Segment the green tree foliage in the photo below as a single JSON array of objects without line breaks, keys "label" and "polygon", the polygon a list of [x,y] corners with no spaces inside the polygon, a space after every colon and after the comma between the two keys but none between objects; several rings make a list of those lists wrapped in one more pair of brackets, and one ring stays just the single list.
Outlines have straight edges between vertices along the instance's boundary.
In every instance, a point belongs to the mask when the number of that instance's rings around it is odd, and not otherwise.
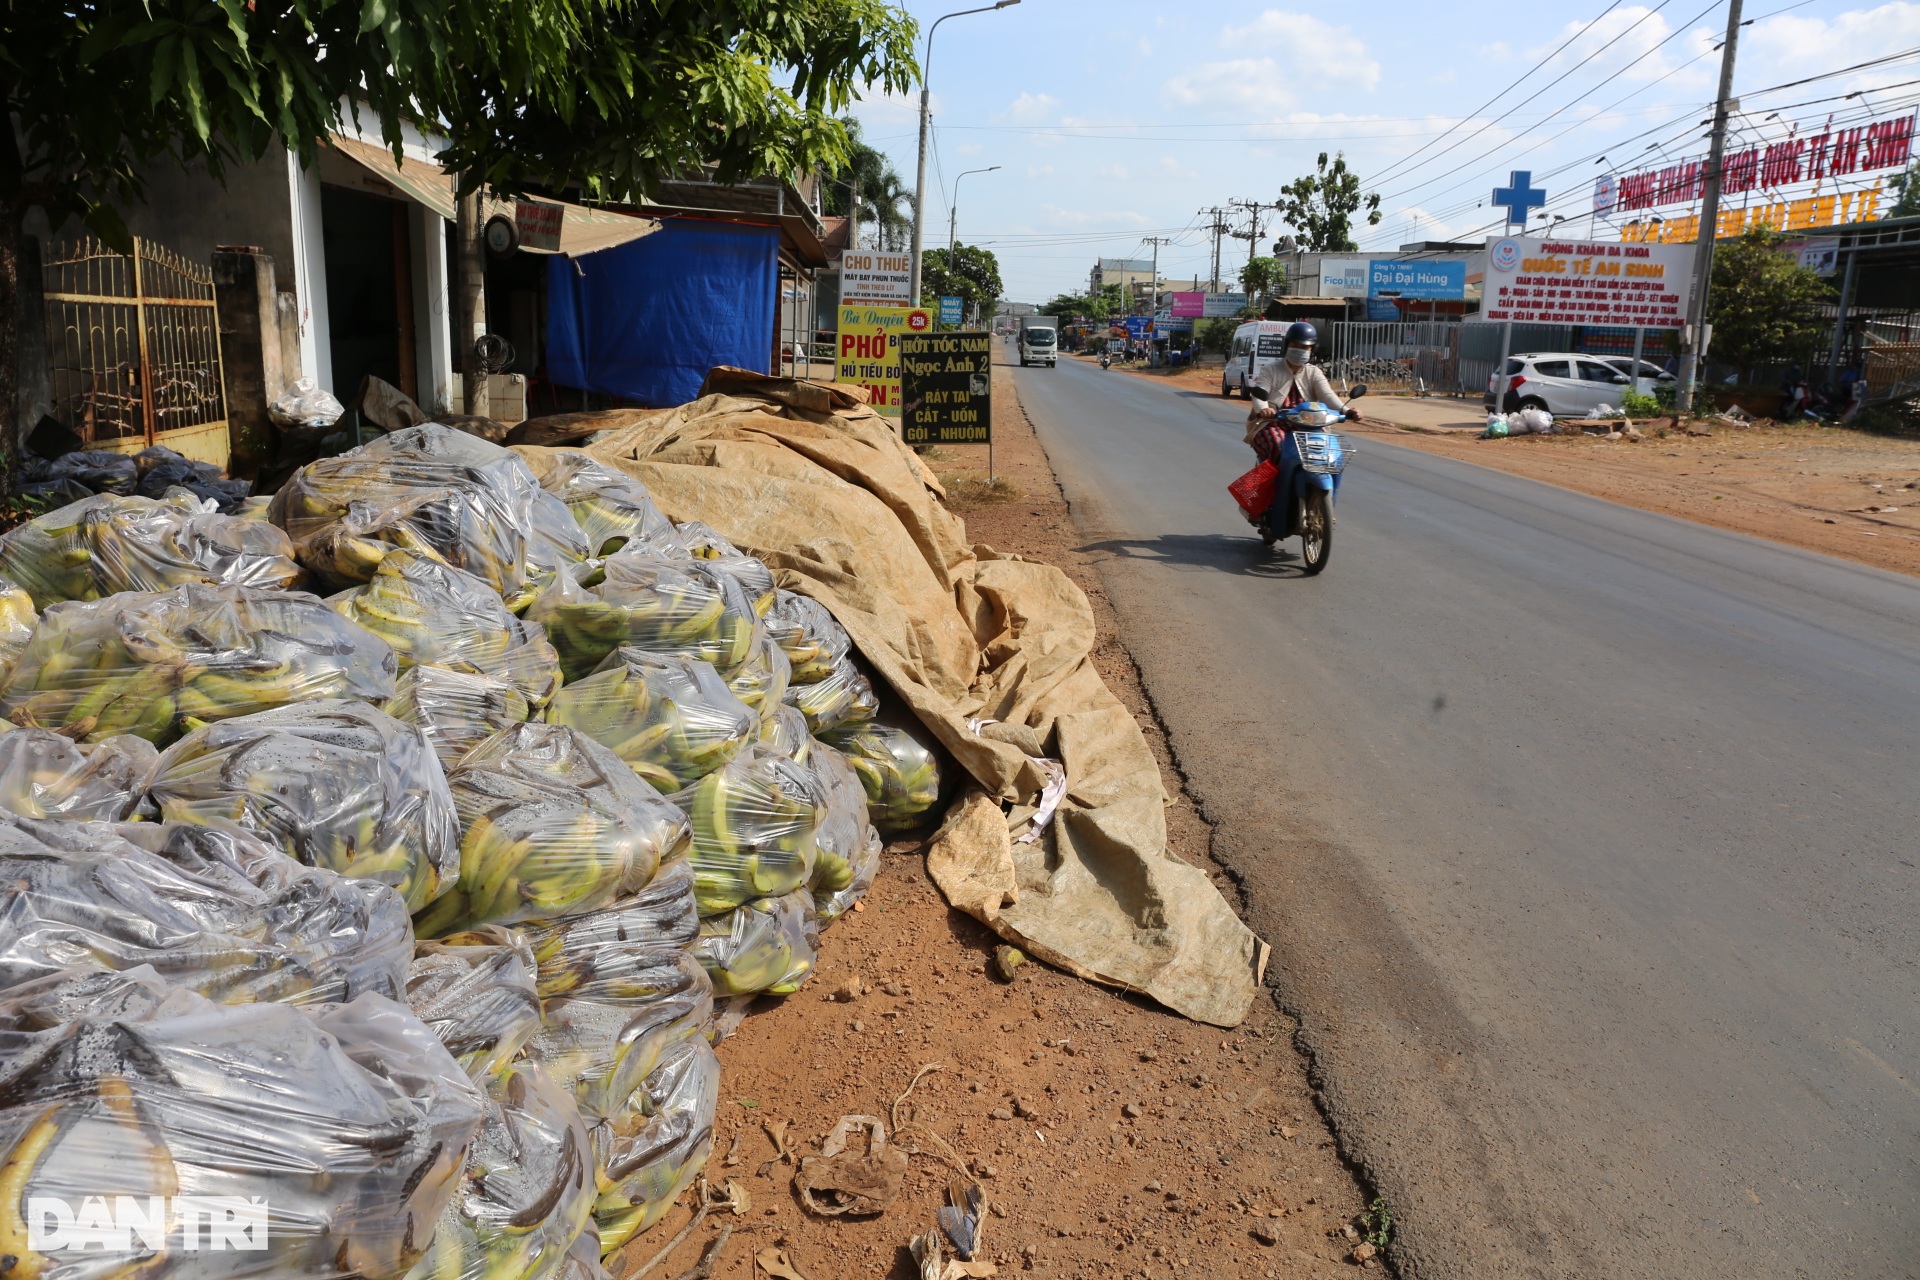
[{"label": "green tree foliage", "polygon": [[1108,284],[1096,295],[1063,294],[1057,296],[1042,307],[1040,314],[1059,316],[1086,316],[1097,321],[1130,314],[1131,308],[1126,289],[1118,284]]},{"label": "green tree foliage", "polygon": [[1195,345],[1202,351],[1219,354],[1224,354],[1230,349],[1235,331],[1242,322],[1238,319],[1226,318],[1197,321],[1195,331]]},{"label": "green tree foliage", "polygon": [[1376,225],[1381,221],[1380,198],[1377,193],[1363,194],[1359,178],[1349,170],[1341,152],[1331,159],[1323,152],[1318,155],[1315,173],[1301,176],[1282,190],[1279,198],[1280,216],[1295,233],[1303,249],[1316,252],[1351,252],[1358,248],[1352,237],[1352,217],[1364,208],[1367,225]]},{"label": "green tree foliage", "polygon": [[1901,173],[1890,177],[1887,186],[1898,193],[1898,199],[1885,215],[1888,219],[1920,215],[1920,164],[1913,164]]},{"label": "green tree foliage", "polygon": [[890,251],[904,249],[911,226],[911,193],[888,157],[862,140],[858,121],[849,117],[841,121],[848,134],[848,159],[830,175],[823,201],[825,214],[844,217],[849,213],[856,183],[860,200],[859,221],[863,234],[870,228],[874,230],[879,248]]},{"label": "green tree foliage", "polygon": [[[697,5],[615,0],[10,0],[0,27],[0,86],[13,127],[0,134],[0,406],[15,403],[18,248],[22,220],[37,207],[56,225],[75,215],[115,244],[125,242],[121,210],[143,197],[142,170],[159,160],[203,164],[216,176],[286,145],[310,165],[323,138],[362,103],[380,117],[386,143],[398,150],[404,124],[420,125],[451,140],[439,158],[469,191],[482,183],[508,190],[575,188],[607,200],[637,198],[666,177],[703,171],[722,182],[847,162],[849,141],[840,118],[860,86],[903,92],[915,79],[913,20],[883,0],[717,0]],[[7,429],[0,444],[10,462],[16,443]]]},{"label": "green tree foliage", "polygon": [[1236,277],[1251,303],[1269,294],[1282,292],[1286,285],[1286,268],[1278,259],[1271,257],[1255,257],[1239,269]]},{"label": "green tree foliage", "polygon": [[996,256],[989,250],[963,244],[956,247],[950,264],[948,250],[944,248],[928,250],[923,255],[922,305],[932,305],[932,300],[940,296],[961,296],[969,313],[977,308],[985,315],[1002,293],[1002,283]]},{"label": "green tree foliage", "polygon": [[1710,353],[1713,358],[1740,367],[1743,378],[1757,366],[1800,358],[1821,342],[1828,327],[1815,312],[1816,305],[1831,298],[1830,286],[1818,275],[1778,248],[1784,237],[1763,227],[1716,246],[1712,264],[1708,319],[1713,327]]}]

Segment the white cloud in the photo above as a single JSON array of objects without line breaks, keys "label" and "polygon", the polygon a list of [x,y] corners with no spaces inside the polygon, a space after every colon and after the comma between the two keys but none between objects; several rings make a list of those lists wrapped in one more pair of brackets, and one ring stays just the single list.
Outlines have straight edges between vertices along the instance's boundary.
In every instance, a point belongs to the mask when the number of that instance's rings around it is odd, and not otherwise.
[{"label": "white cloud", "polygon": [[1026,177],[1033,178],[1050,177],[1056,173],[1052,165],[1030,165],[1026,166]]},{"label": "white cloud", "polygon": [[1048,224],[1060,224],[1085,225],[1093,223],[1130,225],[1135,227],[1152,225],[1152,219],[1146,215],[1135,211],[1117,210],[1102,208],[1091,211],[1066,209],[1052,204],[1043,204],[1040,209]]},{"label": "white cloud", "polygon": [[[1868,9],[1853,9],[1825,19],[1797,14],[1779,16],[1759,21],[1743,37],[1739,45],[1740,88],[1777,83],[1868,60],[1875,56],[1920,44],[1920,5],[1896,1]],[[1821,92],[1843,92],[1912,78],[1910,67],[1880,67],[1821,82]]]},{"label": "white cloud", "polygon": [[1238,59],[1206,64],[1189,73],[1171,78],[1162,86],[1161,99],[1169,107],[1209,107],[1241,114],[1274,110],[1291,104],[1294,99],[1286,88],[1278,66],[1271,57]]},{"label": "white cloud", "polygon": [[[1689,31],[1670,41],[1676,30],[1664,15],[1642,4],[1611,10],[1592,23],[1572,22],[1564,25],[1552,40],[1526,52],[1529,59],[1539,60],[1553,54],[1536,75],[1566,74],[1577,66],[1579,77],[1617,78],[1628,83],[1642,83],[1668,76],[1685,64],[1687,69],[1666,82],[1671,85],[1689,85],[1711,79],[1717,68],[1707,60],[1691,61],[1710,49],[1715,37],[1704,27]],[[1567,47],[1553,53],[1563,42]]]},{"label": "white cloud", "polygon": [[1059,100],[1046,93],[1023,92],[994,118],[999,121],[1012,124],[1038,124],[1047,122],[1060,105]]},{"label": "white cloud", "polygon": [[1350,84],[1371,92],[1381,80],[1381,67],[1370,55],[1365,44],[1348,28],[1334,26],[1307,14],[1269,8],[1247,25],[1225,28],[1219,40],[1223,48],[1236,49],[1311,50],[1314,80],[1319,83]]},{"label": "white cloud", "polygon": [[1124,181],[1130,181],[1133,176],[1125,165],[1105,165],[1096,170],[1099,177],[1111,180]]},{"label": "white cloud", "polygon": [[1159,161],[1157,175],[1180,180],[1194,180],[1201,177],[1199,171],[1190,167],[1173,155],[1163,155]]},{"label": "white cloud", "polygon": [[984,144],[976,142],[964,142],[955,145],[952,149],[956,154],[966,156],[974,156],[982,154],[985,150]]}]

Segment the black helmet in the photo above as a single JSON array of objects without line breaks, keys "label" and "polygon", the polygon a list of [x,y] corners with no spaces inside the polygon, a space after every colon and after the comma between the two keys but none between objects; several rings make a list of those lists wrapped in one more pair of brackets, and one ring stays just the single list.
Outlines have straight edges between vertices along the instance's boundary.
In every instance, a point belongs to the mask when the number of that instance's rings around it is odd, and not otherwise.
[{"label": "black helmet", "polygon": [[1283,346],[1305,346],[1312,347],[1317,345],[1317,331],[1313,325],[1305,321],[1295,321],[1287,328]]}]

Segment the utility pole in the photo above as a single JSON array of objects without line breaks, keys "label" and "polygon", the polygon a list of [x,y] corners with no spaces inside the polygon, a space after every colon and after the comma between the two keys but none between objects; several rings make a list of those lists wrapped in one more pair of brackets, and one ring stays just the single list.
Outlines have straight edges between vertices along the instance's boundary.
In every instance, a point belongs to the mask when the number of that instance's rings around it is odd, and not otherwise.
[{"label": "utility pole", "polygon": [[1146,242],[1152,245],[1152,284],[1151,301],[1149,317],[1157,315],[1159,290],[1159,284],[1157,266],[1157,260],[1159,247],[1164,244],[1171,244],[1173,239],[1166,237],[1146,237]]},{"label": "utility pole", "polygon": [[1707,344],[1706,337],[1707,304],[1723,176],[1722,171],[1728,120],[1734,106],[1732,91],[1738,35],[1742,22],[1742,0],[1730,0],[1718,95],[1715,106],[1694,267],[1694,279],[1686,332],[1688,341],[1687,358],[1681,362],[1676,397],[1676,411],[1682,415],[1691,412],[1696,382]]},{"label": "utility pole", "polygon": [[1211,217],[1211,221],[1208,228],[1213,237],[1212,269],[1210,292],[1220,293],[1220,248],[1222,236],[1230,229],[1222,219],[1223,210],[1218,207],[1198,211]]},{"label": "utility pole", "polygon": [[486,331],[484,222],[481,190],[476,190],[458,200],[456,210],[459,278],[457,282],[454,332],[455,352],[462,378],[463,413],[484,418],[490,411],[488,374],[475,345]]},{"label": "utility pole", "polygon": [[857,251],[859,247],[859,225],[861,194],[861,175],[856,171],[851,186],[848,223],[848,249]]},{"label": "utility pole", "polygon": [[[1260,224],[1262,210],[1272,210],[1276,212],[1282,207],[1278,202],[1270,203],[1234,200],[1229,202],[1232,207],[1247,210],[1250,215],[1251,221],[1248,234],[1249,248],[1248,268],[1250,269],[1257,252],[1258,243],[1260,238]],[[1231,233],[1237,238],[1240,233]]]}]

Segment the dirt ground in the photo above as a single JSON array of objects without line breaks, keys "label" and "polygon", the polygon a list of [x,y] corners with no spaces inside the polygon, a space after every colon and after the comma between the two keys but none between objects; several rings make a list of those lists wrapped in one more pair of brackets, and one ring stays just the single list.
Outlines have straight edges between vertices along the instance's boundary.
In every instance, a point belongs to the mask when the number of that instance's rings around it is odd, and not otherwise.
[{"label": "dirt ground", "polygon": [[[809,1155],[843,1114],[891,1117],[892,1105],[927,1067],[899,1114],[940,1134],[978,1178],[991,1204],[982,1253],[1002,1274],[1107,1279],[1302,1277],[1360,1273],[1348,1231],[1368,1206],[1322,1119],[1289,1020],[1261,998],[1244,1026],[1230,1032],[1184,1020],[1149,1003],[1030,963],[1007,985],[987,972],[995,937],[945,904],[924,871],[921,840],[895,841],[871,895],[825,935],[816,977],[797,995],[764,1001],[718,1049],[725,1068],[710,1183],[737,1182],[752,1201],[745,1214],[716,1214],[650,1276],[680,1276],[725,1222],[734,1230],[714,1277],[759,1277],[753,1256],[777,1247],[805,1280],[918,1280],[906,1242],[931,1229],[957,1172],[936,1159],[914,1156],[904,1194],[879,1218],[814,1218],[801,1205],[766,1127],[784,1123],[796,1152]],[[1137,716],[1163,766],[1173,851],[1210,871],[1232,902],[1238,890],[1208,859],[1209,831],[1185,796],[1095,573],[1084,557],[1050,469],[1002,369],[995,372],[996,490],[984,486],[985,447],[944,449],[930,459],[970,500],[956,501],[975,541],[1059,564],[1089,593],[1104,638],[1094,658],[1110,685]],[[629,1248],[613,1274],[624,1277],[668,1241],[692,1212],[686,1203]]]},{"label": "dirt ground", "polygon": [[[1709,435],[1691,435],[1655,421],[1640,441],[1612,441],[1585,435],[1531,436],[1482,441],[1474,431],[1419,429],[1440,402],[1404,402],[1386,398],[1364,402],[1374,422],[1355,429],[1391,435],[1395,443],[1474,462],[1606,499],[1907,574],[1920,574],[1920,441],[1820,425],[1732,427],[1714,424]],[[1478,405],[1448,401],[1460,421],[1482,418]]]}]

